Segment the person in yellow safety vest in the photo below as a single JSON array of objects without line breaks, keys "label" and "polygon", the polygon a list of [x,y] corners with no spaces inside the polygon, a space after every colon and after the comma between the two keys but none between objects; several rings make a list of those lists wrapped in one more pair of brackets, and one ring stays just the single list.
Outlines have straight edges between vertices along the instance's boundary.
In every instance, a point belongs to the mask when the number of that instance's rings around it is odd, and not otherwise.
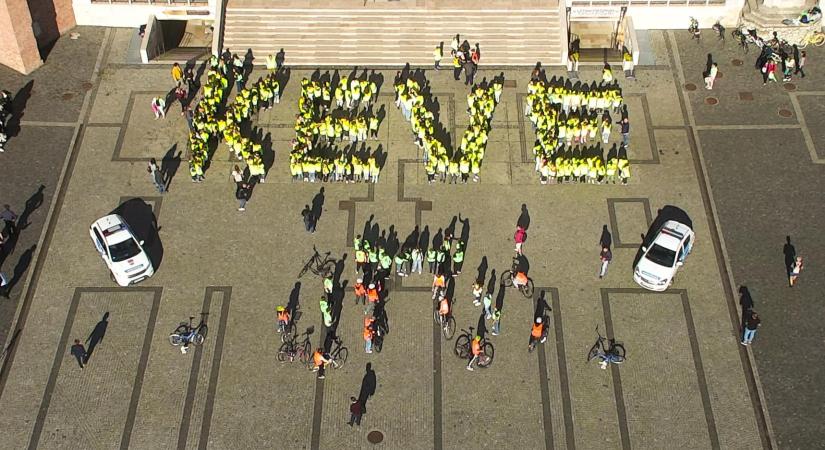
[{"label": "person in yellow safety vest", "polygon": [[618,161],[618,166],[619,175],[622,181],[622,184],[625,185],[627,184],[630,177],[630,169],[628,160],[625,158],[620,158]]},{"label": "person in yellow safety vest", "polygon": [[371,156],[368,160],[370,180],[373,183],[377,183],[379,178],[380,170],[377,164],[375,156]]},{"label": "person in yellow safety vest", "polygon": [[369,125],[370,137],[373,139],[377,140],[378,138],[379,119],[374,115],[372,115],[369,119]]}]

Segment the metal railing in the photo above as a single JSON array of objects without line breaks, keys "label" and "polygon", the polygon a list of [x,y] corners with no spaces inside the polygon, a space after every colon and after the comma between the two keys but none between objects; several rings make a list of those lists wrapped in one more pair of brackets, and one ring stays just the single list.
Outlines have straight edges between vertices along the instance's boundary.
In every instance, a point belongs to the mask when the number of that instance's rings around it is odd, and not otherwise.
[{"label": "metal railing", "polygon": [[115,4],[128,4],[151,5],[187,6],[202,6],[208,4],[208,0],[91,0],[92,3]]},{"label": "metal railing", "polygon": [[589,7],[612,6],[700,6],[715,6],[724,5],[727,0],[572,0],[572,7]]}]

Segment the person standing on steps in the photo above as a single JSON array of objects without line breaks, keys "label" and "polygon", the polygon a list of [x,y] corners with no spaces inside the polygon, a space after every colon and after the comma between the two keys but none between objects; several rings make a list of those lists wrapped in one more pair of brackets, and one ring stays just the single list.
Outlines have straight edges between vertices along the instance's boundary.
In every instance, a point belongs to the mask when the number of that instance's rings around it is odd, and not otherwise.
[{"label": "person standing on steps", "polygon": [[435,48],[433,53],[434,61],[434,69],[436,70],[440,70],[440,63],[443,57],[443,46],[444,44],[442,40]]},{"label": "person standing on steps", "polygon": [[751,344],[757,330],[761,323],[761,320],[756,312],[752,310],[746,311],[745,323],[743,337],[741,344],[746,346]]}]

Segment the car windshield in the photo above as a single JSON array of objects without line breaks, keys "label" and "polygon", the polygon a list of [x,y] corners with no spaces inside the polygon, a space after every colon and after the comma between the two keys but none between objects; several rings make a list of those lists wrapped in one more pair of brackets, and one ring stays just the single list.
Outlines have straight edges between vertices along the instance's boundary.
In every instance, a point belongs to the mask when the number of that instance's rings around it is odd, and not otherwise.
[{"label": "car windshield", "polygon": [[674,251],[668,249],[661,246],[655,243],[650,249],[646,255],[649,260],[659,265],[667,267],[672,267],[674,264],[676,255]]},{"label": "car windshield", "polygon": [[127,239],[127,240],[114,244],[109,247],[110,254],[112,262],[119,262],[135,256],[140,253],[140,249],[137,243],[134,239]]}]

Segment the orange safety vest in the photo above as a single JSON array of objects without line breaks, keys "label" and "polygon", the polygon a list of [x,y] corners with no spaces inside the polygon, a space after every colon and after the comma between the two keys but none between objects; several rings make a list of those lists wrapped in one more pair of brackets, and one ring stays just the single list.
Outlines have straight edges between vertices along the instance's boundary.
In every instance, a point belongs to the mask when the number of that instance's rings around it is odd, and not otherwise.
[{"label": "orange safety vest", "polygon": [[289,320],[289,315],[287,311],[282,311],[278,312],[278,319],[279,321],[288,322]]},{"label": "orange safety vest", "polygon": [[472,352],[474,356],[479,356],[482,352],[481,345],[481,341],[476,341],[475,338],[472,342]]},{"label": "orange safety vest", "polygon": [[542,334],[542,324],[536,324],[534,323],[532,327],[531,334],[532,337],[536,338],[540,338]]},{"label": "orange safety vest", "polygon": [[363,332],[363,336],[365,340],[371,340],[372,338],[372,330],[367,326],[365,326]]},{"label": "orange safety vest", "polygon": [[374,323],[375,319],[371,316],[365,316],[364,321],[364,326],[367,327],[371,326]]},{"label": "orange safety vest", "polygon": [[516,274],[516,279],[518,282],[518,284],[526,284],[527,282],[527,277],[525,273],[521,272],[520,272]]},{"label": "orange safety vest", "polygon": [[316,351],[313,356],[313,360],[316,367],[322,365],[323,363],[323,355],[320,351]]},{"label": "orange safety vest", "polygon": [[443,275],[438,275],[440,276],[436,276],[434,280],[434,286],[439,287],[444,287],[445,285],[445,279]]},{"label": "orange safety vest", "polygon": [[445,297],[440,303],[440,309],[439,311],[441,315],[445,315],[446,316],[449,312],[449,300]]},{"label": "orange safety vest", "polygon": [[377,289],[369,289],[367,293],[369,301],[372,302],[377,302],[379,298],[379,295]]},{"label": "orange safety vest", "polygon": [[356,296],[360,297],[366,295],[367,291],[364,285],[360,283],[356,283],[354,287],[354,291]]}]

